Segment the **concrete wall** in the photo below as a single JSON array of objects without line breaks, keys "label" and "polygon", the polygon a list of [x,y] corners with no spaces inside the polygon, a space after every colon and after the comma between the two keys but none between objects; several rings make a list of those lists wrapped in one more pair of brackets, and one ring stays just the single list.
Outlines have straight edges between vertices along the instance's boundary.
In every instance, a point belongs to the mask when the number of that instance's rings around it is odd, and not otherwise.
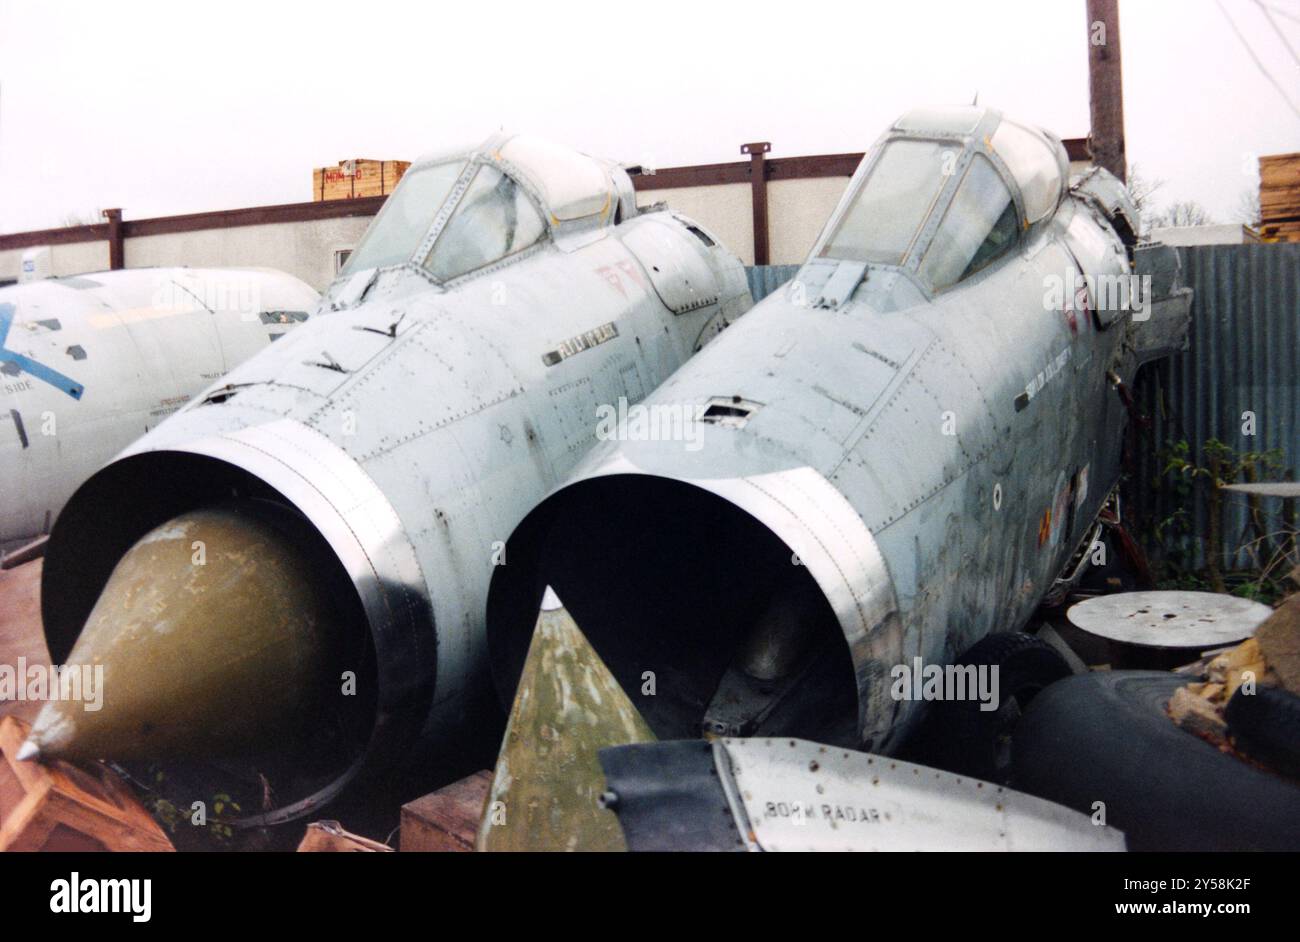
[{"label": "concrete wall", "polygon": [[[848,177],[827,177],[768,182],[769,251],[771,265],[801,264],[848,183]],[[753,228],[750,185],[744,183],[685,188],[672,188],[638,193],[638,205],[645,206],[657,202],[667,202],[670,207],[695,219],[719,239],[747,265],[754,264]]]},{"label": "concrete wall", "polygon": [[[281,270],[297,276],[319,291],[333,281],[335,251],[354,248],[369,225],[370,217],[351,217],[314,221],[225,228],[128,238],[124,242],[124,261],[127,268],[159,266],[218,267],[266,267]],[[107,241],[99,241],[50,246],[52,275],[61,276],[104,270],[110,266]],[[0,282],[18,278],[25,249],[0,250]]]},{"label": "concrete wall", "polygon": [[[50,246],[51,275],[63,276],[109,269],[109,246],[105,240]],[[22,257],[29,249],[0,250],[0,281],[16,280],[20,275]]]},{"label": "concrete wall", "polygon": [[[769,244],[770,264],[778,265],[802,264],[847,186],[849,177],[826,177],[768,182]],[[752,264],[752,259],[746,259],[746,264]]]},{"label": "concrete wall", "polygon": [[665,201],[669,207],[696,220],[747,264],[753,264],[754,251],[750,185],[745,183],[738,183],[688,188],[671,188],[637,193],[638,206],[644,206]]},{"label": "concrete wall", "polygon": [[337,250],[354,248],[369,225],[370,217],[351,217],[313,221],[237,227],[128,238],[124,246],[126,267],[187,265],[193,267],[270,267],[295,275],[319,291],[334,279],[334,257]]},{"label": "concrete wall", "polygon": [[1226,245],[1256,243],[1260,241],[1254,230],[1247,226],[1234,223],[1176,227],[1156,227],[1151,229],[1147,236],[1152,240],[1175,246]]}]

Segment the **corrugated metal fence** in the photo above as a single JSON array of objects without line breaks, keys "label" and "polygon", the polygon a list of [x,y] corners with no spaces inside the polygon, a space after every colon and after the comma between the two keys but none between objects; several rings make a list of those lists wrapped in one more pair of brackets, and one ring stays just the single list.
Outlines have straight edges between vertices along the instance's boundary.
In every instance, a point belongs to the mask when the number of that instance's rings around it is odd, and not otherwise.
[{"label": "corrugated metal fence", "polygon": [[[1196,482],[1164,473],[1163,451],[1179,441],[1188,443],[1188,460],[1201,467],[1207,466],[1206,443],[1214,439],[1237,455],[1281,450],[1279,468],[1261,470],[1260,479],[1293,479],[1300,464],[1300,243],[1193,247],[1180,250],[1184,282],[1195,290],[1189,350],[1148,367],[1137,384],[1138,401],[1153,423],[1138,454],[1132,490],[1137,512],[1147,526],[1169,521],[1181,511],[1186,521],[1166,530],[1166,537],[1184,536],[1172,546],[1187,554],[1189,562],[1200,565],[1210,532],[1208,489],[1203,479]],[[1246,496],[1223,491],[1221,566],[1234,569],[1251,561],[1235,549],[1255,537],[1247,532],[1250,506]],[[1274,497],[1257,501],[1266,532],[1274,532],[1282,523],[1283,503]]]},{"label": "corrugated metal fence", "polygon": [[[1189,351],[1148,367],[1139,378],[1136,393],[1143,412],[1152,418],[1151,429],[1138,431],[1137,460],[1131,474],[1129,516],[1137,518],[1149,545],[1152,526],[1172,519],[1181,508],[1187,515],[1179,524],[1161,529],[1198,566],[1209,527],[1205,486],[1199,483],[1174,481],[1163,473],[1165,448],[1186,440],[1189,460],[1204,467],[1206,443],[1215,438],[1238,454],[1282,450],[1281,470],[1293,481],[1300,466],[1300,243],[1208,246],[1180,249],[1184,282],[1195,290]],[[1250,506],[1243,495],[1225,495],[1222,528],[1225,567],[1232,568],[1248,561],[1234,552],[1247,528]],[[760,266],[748,268],[749,283],[756,302],[794,275],[799,266]],[[1270,532],[1280,524],[1283,507],[1275,497],[1258,503]]]}]

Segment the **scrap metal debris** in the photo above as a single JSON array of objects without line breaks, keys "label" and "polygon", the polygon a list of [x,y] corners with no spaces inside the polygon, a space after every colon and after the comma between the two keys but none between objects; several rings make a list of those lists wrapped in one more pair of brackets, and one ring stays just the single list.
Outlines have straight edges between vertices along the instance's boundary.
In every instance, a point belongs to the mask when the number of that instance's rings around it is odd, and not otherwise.
[{"label": "scrap metal debris", "polygon": [[1278,687],[1292,694],[1300,694],[1300,593],[1289,597],[1257,630],[1255,636],[1208,659],[1196,680],[1175,691],[1168,704],[1168,714],[1177,725],[1227,752],[1245,760],[1258,762],[1262,757],[1244,752],[1227,715],[1228,705],[1236,695],[1251,696],[1261,687]]}]

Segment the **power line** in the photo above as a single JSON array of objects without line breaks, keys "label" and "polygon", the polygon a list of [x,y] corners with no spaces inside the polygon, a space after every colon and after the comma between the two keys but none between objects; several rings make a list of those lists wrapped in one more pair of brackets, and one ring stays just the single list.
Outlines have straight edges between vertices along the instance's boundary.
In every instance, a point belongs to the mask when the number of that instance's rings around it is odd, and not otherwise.
[{"label": "power line", "polygon": [[1291,110],[1300,119],[1300,109],[1291,100],[1282,86],[1264,65],[1229,14],[1223,4],[1222,0],[1216,0],[1217,5],[1232,29],[1249,55],[1261,72],[1275,88]]},{"label": "power line", "polygon": [[1271,4],[1261,2],[1260,5],[1287,18],[1300,24],[1300,16],[1284,8]]},{"label": "power line", "polygon": [[1300,67],[1300,57],[1290,42],[1285,34],[1278,25],[1268,7],[1260,0],[1254,0],[1257,4],[1272,28],[1288,51],[1294,61]]}]

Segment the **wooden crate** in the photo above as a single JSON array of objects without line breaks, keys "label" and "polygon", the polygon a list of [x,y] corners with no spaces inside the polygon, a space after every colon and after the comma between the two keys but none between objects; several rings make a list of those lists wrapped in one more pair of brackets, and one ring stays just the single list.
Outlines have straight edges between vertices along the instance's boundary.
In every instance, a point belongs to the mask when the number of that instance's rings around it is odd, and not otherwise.
[{"label": "wooden crate", "polygon": [[46,763],[20,762],[14,757],[30,730],[28,723],[7,715],[0,722],[0,851],[170,851],[175,850],[164,832],[116,775],[101,765],[87,770],[56,760]]},{"label": "wooden crate", "polygon": [[455,852],[472,851],[492,777],[492,772],[483,770],[403,806],[401,810],[400,852]]},{"label": "wooden crate", "polygon": [[391,192],[410,165],[409,161],[361,159],[340,161],[337,166],[314,169],[313,174],[313,201],[345,199],[386,195]]}]

